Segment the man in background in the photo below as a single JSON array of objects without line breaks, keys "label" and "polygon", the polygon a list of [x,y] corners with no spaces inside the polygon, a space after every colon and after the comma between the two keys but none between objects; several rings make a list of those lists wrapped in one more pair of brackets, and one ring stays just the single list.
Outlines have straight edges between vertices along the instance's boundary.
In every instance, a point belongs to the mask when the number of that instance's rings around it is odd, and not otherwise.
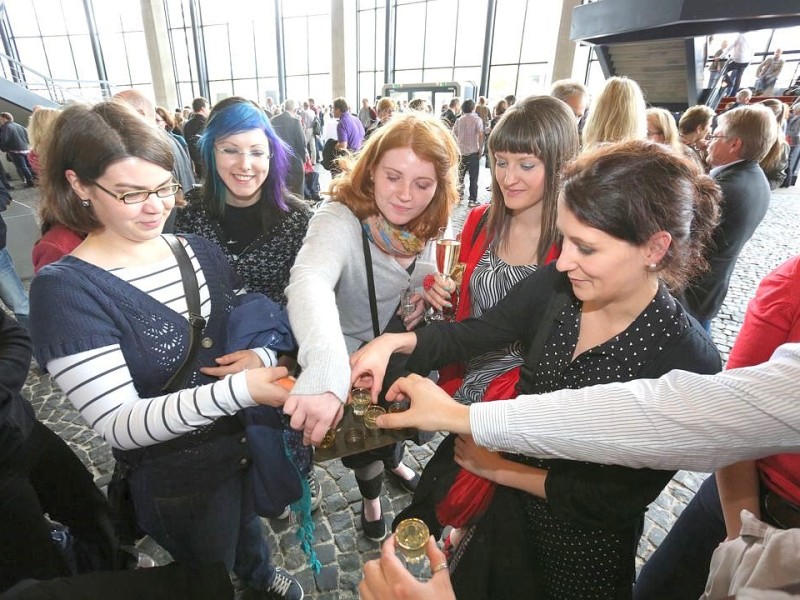
[{"label": "man in background", "polygon": [[198,146],[199,138],[205,128],[207,119],[210,113],[210,108],[209,103],[204,97],[197,97],[192,102],[192,106],[193,114],[184,125],[184,137],[188,145],[190,157],[195,169],[195,173],[198,179],[202,179],[204,175],[204,167]]},{"label": "man in background", "polygon": [[468,171],[470,180],[469,185],[469,195],[468,206],[477,206],[477,196],[480,153],[483,146],[484,136],[484,124],[480,117],[474,112],[475,104],[474,100],[466,99],[462,106],[462,116],[456,120],[452,130],[457,142],[461,155],[459,167],[459,187],[463,195],[465,175]]},{"label": "man in background", "polygon": [[30,151],[29,146],[28,136],[26,128],[15,122],[12,114],[3,111],[0,115],[0,149],[8,154],[25,186],[26,187],[34,187],[33,175],[28,156]]}]

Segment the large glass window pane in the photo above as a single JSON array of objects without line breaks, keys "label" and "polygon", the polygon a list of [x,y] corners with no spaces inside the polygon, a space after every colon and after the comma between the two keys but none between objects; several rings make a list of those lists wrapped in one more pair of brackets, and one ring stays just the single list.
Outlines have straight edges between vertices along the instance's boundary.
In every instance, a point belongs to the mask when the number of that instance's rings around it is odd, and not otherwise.
[{"label": "large glass window pane", "polygon": [[286,77],[286,92],[288,98],[294,98],[300,100],[314,95],[310,93],[308,82],[308,77],[304,75],[300,76]]},{"label": "large glass window pane", "polygon": [[456,34],[456,23],[454,18],[458,0],[431,0],[427,5],[427,12],[425,42],[425,68],[449,66],[453,65]]},{"label": "large glass window pane", "polygon": [[125,42],[128,53],[129,68],[131,73],[131,83],[139,84],[151,82],[151,76],[149,60],[147,52],[141,50],[146,48],[146,40],[143,32],[132,32],[125,34]]},{"label": "large glass window pane", "polygon": [[210,96],[209,100],[214,104],[224,99],[233,95],[232,82],[228,79],[220,81],[209,81]]},{"label": "large glass window pane", "polygon": [[38,24],[41,35],[47,36],[63,34],[67,33],[65,22],[60,0],[33,0],[34,7],[38,20]]},{"label": "large glass window pane", "polygon": [[79,36],[71,36],[71,40],[72,48],[78,73],[78,79],[87,80],[98,80],[98,75],[96,65],[91,45],[91,42],[88,35],[81,35]]},{"label": "large glass window pane", "polygon": [[308,73],[330,73],[331,67],[331,21],[329,13],[324,15],[314,16],[308,17],[307,42],[309,47],[308,68]]},{"label": "large glass window pane", "polygon": [[331,95],[332,83],[330,74],[323,74],[319,75],[310,75],[308,79],[309,95],[305,97],[313,97],[317,100],[316,104],[321,104],[323,99],[327,98]]},{"label": "large glass window pane", "polygon": [[524,21],[521,16],[525,14],[526,0],[497,0],[497,9],[494,29],[495,33],[493,46],[492,59],[492,64],[516,64],[519,60]]},{"label": "large glass window pane", "polygon": [[516,94],[518,98],[523,98],[530,95],[537,94],[545,94],[549,92],[549,65],[545,63],[520,65],[516,90]]},{"label": "large glass window pane", "polygon": [[276,44],[274,34],[271,36],[261,35],[260,33],[255,36],[255,48],[257,59],[257,67],[259,77],[268,76],[277,76],[277,67]]},{"label": "large glass window pane", "polygon": [[[483,46],[487,8],[487,0],[460,0],[459,4],[455,62],[456,65],[478,65],[482,62]],[[504,33],[496,31],[495,35]]]},{"label": "large glass window pane", "polygon": [[63,10],[62,14],[65,26],[67,31],[72,34],[88,34],[88,25],[82,0],[61,0],[61,4]]},{"label": "large glass window pane", "polygon": [[778,48],[785,50],[800,50],[800,26],[796,27],[788,27],[774,30],[774,33],[770,50],[773,51]]},{"label": "large glass window pane", "polygon": [[174,29],[170,31],[172,39],[172,48],[176,70],[176,78],[180,81],[187,81],[191,80],[191,73],[196,73],[196,69],[194,61],[194,47],[188,30],[184,29]]},{"label": "large glass window pane", "polygon": [[395,83],[418,83],[423,81],[422,76],[422,69],[408,69],[410,70],[396,71],[395,76]]},{"label": "large glass window pane", "polygon": [[43,38],[44,50],[47,55],[50,66],[51,73],[53,78],[73,79],[77,79],[77,76],[73,59],[67,36],[55,36]]},{"label": "large glass window pane", "polygon": [[307,26],[306,19],[302,17],[284,19],[284,42],[286,66],[286,76],[304,74],[308,72],[308,51]]},{"label": "large glass window pane", "polygon": [[453,80],[453,68],[443,68],[441,69],[425,69],[424,76],[424,82],[445,82]]},{"label": "large glass window pane", "polygon": [[515,91],[517,80],[518,65],[511,65],[509,66],[496,66],[491,68],[490,72],[489,97],[498,99],[507,95],[516,93]]},{"label": "large glass window pane", "polygon": [[130,84],[130,74],[128,66],[128,53],[122,35],[115,33],[106,34],[100,34],[100,42],[103,49],[103,53],[107,78],[113,85],[126,86]]},{"label": "large glass window pane", "polygon": [[474,67],[457,67],[454,69],[453,80],[458,82],[471,81],[477,85],[480,81],[481,73],[481,68],[478,66]]},{"label": "large glass window pane", "polygon": [[39,36],[40,34],[34,4],[29,0],[5,0],[5,6],[14,36]]},{"label": "large glass window pane", "polygon": [[240,96],[251,100],[259,104],[263,101],[259,96],[258,86],[256,79],[239,79],[233,81],[233,89],[234,95]]},{"label": "large glass window pane", "polygon": [[425,4],[415,4],[406,6],[397,6],[395,65],[396,69],[410,69],[419,68],[423,63],[423,46],[420,36],[420,25],[425,22]]},{"label": "large glass window pane", "polygon": [[358,14],[359,30],[359,68],[363,71],[375,69],[375,11],[363,11]]},{"label": "large glass window pane", "polygon": [[229,51],[227,28],[225,25],[203,26],[204,43],[206,50],[206,55],[209,79],[215,80],[230,79],[231,75],[231,55]]},{"label": "large glass window pane", "polygon": [[521,62],[547,62],[552,60],[555,55],[557,37],[560,23],[561,9],[560,2],[538,2],[536,3],[528,3],[525,21],[525,29],[522,41],[522,49],[520,58]]},{"label": "large glass window pane", "polygon": [[231,23],[228,31],[231,50],[232,76],[235,78],[243,78],[254,77],[256,74],[256,66],[254,41],[253,22],[244,22],[240,23]]},{"label": "large glass window pane", "polygon": [[20,59],[23,64],[45,75],[50,74],[46,56],[41,38],[16,38],[16,44]]}]

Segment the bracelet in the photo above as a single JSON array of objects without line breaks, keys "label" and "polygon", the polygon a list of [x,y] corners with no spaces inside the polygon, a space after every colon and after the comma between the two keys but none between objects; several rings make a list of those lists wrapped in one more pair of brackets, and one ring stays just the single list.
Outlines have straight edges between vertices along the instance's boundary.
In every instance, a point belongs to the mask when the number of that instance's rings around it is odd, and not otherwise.
[{"label": "bracelet", "polygon": [[427,274],[423,279],[423,286],[424,290],[428,291],[429,290],[434,286],[435,282],[435,275],[431,274]]}]

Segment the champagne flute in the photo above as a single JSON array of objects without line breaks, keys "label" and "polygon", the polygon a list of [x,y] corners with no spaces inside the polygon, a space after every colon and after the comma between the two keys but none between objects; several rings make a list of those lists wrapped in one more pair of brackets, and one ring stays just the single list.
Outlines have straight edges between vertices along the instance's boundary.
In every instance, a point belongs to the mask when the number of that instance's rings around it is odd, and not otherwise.
[{"label": "champagne flute", "polygon": [[[446,237],[446,228],[439,228],[439,236],[436,242],[436,261],[439,274],[445,277],[450,277],[455,269],[459,257],[461,244],[460,240]],[[428,319],[430,321],[453,321],[452,315],[446,315],[441,309],[435,309]]]}]

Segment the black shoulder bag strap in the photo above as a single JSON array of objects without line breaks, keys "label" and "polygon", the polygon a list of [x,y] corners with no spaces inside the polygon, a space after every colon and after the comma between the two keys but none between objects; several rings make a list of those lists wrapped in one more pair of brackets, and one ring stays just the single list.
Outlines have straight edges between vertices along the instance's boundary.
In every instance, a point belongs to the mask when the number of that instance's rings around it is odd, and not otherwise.
[{"label": "black shoulder bag strap", "polygon": [[190,334],[189,341],[189,351],[178,369],[161,390],[168,393],[178,391],[184,388],[192,371],[194,360],[197,354],[202,332],[206,324],[205,318],[201,317],[199,288],[195,271],[185,247],[177,236],[169,235],[163,237],[177,259],[189,313]]},{"label": "black shoulder bag strap", "polygon": [[520,376],[517,391],[518,395],[529,393],[533,382],[533,375],[538,364],[540,355],[552,329],[552,322],[567,302],[569,296],[566,291],[559,289],[552,294],[545,313],[540,321],[540,325],[525,357],[525,361],[520,368]]},{"label": "black shoulder bag strap", "polygon": [[378,318],[377,302],[376,297],[371,257],[371,252],[367,235],[362,227],[362,238],[367,278],[370,307],[373,329],[374,338],[380,337],[380,328]]}]

